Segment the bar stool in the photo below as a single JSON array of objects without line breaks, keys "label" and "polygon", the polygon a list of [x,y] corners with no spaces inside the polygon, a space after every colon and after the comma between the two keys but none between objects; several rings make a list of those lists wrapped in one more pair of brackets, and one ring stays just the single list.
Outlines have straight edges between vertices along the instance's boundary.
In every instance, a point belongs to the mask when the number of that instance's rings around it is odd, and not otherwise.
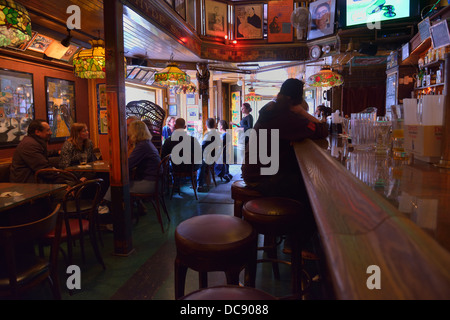
[{"label": "bar stool", "polygon": [[175,299],[182,297],[184,293],[187,269],[191,268],[199,273],[199,288],[207,288],[207,272],[218,271],[225,271],[227,284],[238,285],[240,271],[245,268],[245,285],[255,287],[257,234],[249,223],[233,216],[214,214],[208,214],[193,217],[180,223],[175,230],[175,239],[177,254],[175,261]]},{"label": "bar stool", "polygon": [[[248,221],[254,228],[258,234],[264,235],[265,243],[271,246],[259,248],[268,252],[268,259],[260,259],[256,262],[271,262],[274,270],[275,277],[279,277],[278,263],[283,263],[291,265],[292,283],[292,291],[295,297],[302,296],[302,273],[306,274],[309,283],[309,277],[302,267],[302,247],[305,243],[312,235],[315,227],[313,219],[311,214],[305,210],[305,206],[300,202],[289,198],[277,197],[268,197],[251,200],[245,203],[242,210],[244,221]],[[281,260],[277,258],[277,247],[275,243],[275,239],[280,236],[289,236],[292,241],[292,248],[291,261]]]},{"label": "bar stool", "polygon": [[277,300],[277,298],[261,290],[255,288],[238,286],[226,285],[228,286],[219,286],[208,288],[200,289],[188,294],[179,300]]},{"label": "bar stool", "polygon": [[245,202],[258,198],[263,197],[263,195],[257,191],[249,188],[243,180],[239,180],[232,183],[231,189],[231,196],[234,201],[234,216],[242,218],[242,208]]}]

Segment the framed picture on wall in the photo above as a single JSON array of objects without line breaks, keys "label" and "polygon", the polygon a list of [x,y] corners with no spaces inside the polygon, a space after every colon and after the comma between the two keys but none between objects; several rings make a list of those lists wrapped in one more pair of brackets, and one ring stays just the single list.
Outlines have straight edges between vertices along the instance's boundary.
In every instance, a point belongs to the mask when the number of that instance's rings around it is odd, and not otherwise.
[{"label": "framed picture on wall", "polygon": [[292,42],[293,38],[293,30],[290,18],[293,10],[293,0],[283,0],[279,1],[268,1],[268,42]]},{"label": "framed picture on wall", "polygon": [[335,13],[335,0],[318,0],[309,4],[309,9],[311,16],[312,21],[311,26],[307,39],[309,40],[314,39],[333,34],[334,33]]},{"label": "framed picture on wall", "polygon": [[227,10],[227,4],[221,2],[209,0],[205,0],[205,32],[207,36],[211,36],[224,38],[224,36],[228,34],[227,23],[228,19]]},{"label": "framed picture on wall", "polygon": [[185,21],[186,19],[186,0],[175,0],[174,4],[175,6],[175,10]]},{"label": "framed picture on wall", "polygon": [[50,45],[50,44],[55,40],[51,38],[40,34],[37,34],[32,43],[28,46],[28,49],[34,51],[42,53],[46,52],[45,51]]},{"label": "framed picture on wall", "polygon": [[263,19],[264,17],[263,4],[247,4],[245,5],[235,5],[235,37],[237,40],[242,39],[263,39]]},{"label": "framed picture on wall", "polygon": [[169,116],[177,116],[177,105],[175,104],[172,104],[171,106],[170,104],[168,110]]},{"label": "framed picture on wall", "polygon": [[75,82],[73,81],[66,80],[48,77],[45,76],[47,109],[47,119],[52,131],[51,141],[62,141],[70,136],[70,129],[73,123],[76,122],[75,88]]},{"label": "framed picture on wall", "polygon": [[0,147],[9,147],[18,145],[23,138],[27,133],[28,125],[34,118],[34,103],[33,80],[33,75],[29,73],[21,72],[10,70],[0,69]]},{"label": "framed picture on wall", "polygon": [[108,132],[107,110],[106,84],[104,83],[100,83],[98,84],[97,85],[97,106],[98,114],[97,112],[98,120],[98,130],[99,134],[107,134]]}]

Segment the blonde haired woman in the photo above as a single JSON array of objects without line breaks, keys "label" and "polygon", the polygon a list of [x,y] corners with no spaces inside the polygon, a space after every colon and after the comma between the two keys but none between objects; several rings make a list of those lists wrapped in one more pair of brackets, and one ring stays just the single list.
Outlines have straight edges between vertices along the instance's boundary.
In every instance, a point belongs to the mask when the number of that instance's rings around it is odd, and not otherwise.
[{"label": "blonde haired woman", "polygon": [[[156,178],[159,173],[158,168],[161,159],[157,150],[151,141],[152,136],[147,126],[143,121],[137,120],[130,123],[127,132],[130,149],[128,161],[130,174],[130,192],[135,193],[150,193],[155,191],[156,185]],[[108,190],[104,198],[106,200],[111,201],[110,189]]]},{"label": "blonde haired woman", "polygon": [[86,123],[73,123],[70,130],[70,136],[64,143],[61,150],[60,157],[59,165],[62,170],[68,167],[73,165],[77,165],[81,163],[84,157],[86,157],[87,162],[95,161],[95,157],[93,153],[93,144],[89,137],[89,132]]}]

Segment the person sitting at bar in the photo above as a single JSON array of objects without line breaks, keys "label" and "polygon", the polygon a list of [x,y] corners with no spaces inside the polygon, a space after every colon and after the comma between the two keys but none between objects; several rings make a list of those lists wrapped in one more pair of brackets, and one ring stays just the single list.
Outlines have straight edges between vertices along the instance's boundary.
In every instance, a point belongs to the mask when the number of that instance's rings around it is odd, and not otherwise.
[{"label": "person sitting at bar", "polygon": [[[89,132],[86,123],[73,123],[70,130],[70,136],[64,143],[61,149],[59,165],[60,169],[65,169],[70,166],[81,164],[85,162],[91,162],[95,161],[95,157],[93,151],[93,144],[89,137]],[[82,176],[81,172],[73,172],[81,181],[85,181],[88,179],[94,178],[94,175],[86,177],[86,173]]]},{"label": "person sitting at bar", "polygon": [[[267,147],[266,154],[274,157],[270,150],[273,143],[278,143],[278,163],[263,164],[260,160],[261,147],[257,141],[252,141],[253,137],[250,137],[250,143],[246,145],[245,154],[245,162],[242,166],[242,177],[248,186],[267,196],[277,196],[293,198],[307,204],[309,203],[301,173],[298,164],[291,142],[309,138],[326,138],[328,134],[327,122],[322,122],[310,114],[302,107],[303,95],[303,82],[297,79],[290,78],[283,83],[275,101],[271,101],[261,109],[258,120],[254,127],[256,138],[260,139],[261,130],[267,129]],[[264,168],[270,168],[273,164],[276,168],[276,173],[262,174]],[[279,140],[271,141],[274,129],[278,130]],[[249,163],[250,156],[257,159],[255,164]],[[249,154],[255,150],[257,155]]]},{"label": "person sitting at bar", "polygon": [[[49,124],[45,120],[35,119],[30,122],[27,130],[27,134],[16,148],[12,159],[12,163],[10,169],[10,181],[17,183],[32,183],[36,182],[35,178],[35,174],[38,170],[46,168],[52,168],[48,158],[47,144],[52,134]],[[49,173],[42,177],[49,183],[67,183],[57,175]]]},{"label": "person sitting at bar", "polygon": [[[147,125],[142,120],[135,120],[130,123],[128,129],[127,133],[130,144],[132,148],[128,158],[128,163],[130,174],[130,184],[129,189],[131,193],[151,193],[155,191],[157,174],[162,174],[158,170],[161,159],[156,148],[151,141],[152,136],[148,129]],[[104,197],[104,199],[110,202],[111,200],[111,188],[109,188]]]},{"label": "person sitting at bar", "polygon": [[228,182],[232,179],[232,175],[229,172],[229,162],[227,159],[227,144],[231,144],[231,135],[225,131],[229,128],[226,120],[220,120],[218,124],[218,130],[221,134],[222,146],[222,163],[217,163],[214,168],[217,175],[219,177],[227,182]]},{"label": "person sitting at bar", "polygon": [[[164,141],[161,152],[161,157],[163,158],[168,155],[172,155],[172,165],[171,170],[177,172],[190,173],[191,170],[197,171],[201,166],[201,156],[202,152],[200,144],[197,139],[193,137],[188,135],[186,131],[186,126],[185,119],[181,118],[177,118],[175,122],[175,131],[180,135],[176,140],[171,137]],[[188,164],[183,161],[180,163],[173,163],[178,161],[174,158],[177,157],[183,158],[183,150],[181,150],[179,154],[175,155],[172,154],[173,149],[180,143],[184,142],[184,139],[188,139],[190,142],[190,160]],[[196,155],[198,158],[197,160]]]},{"label": "person sitting at bar", "polygon": [[203,138],[201,146],[202,148],[202,164],[199,171],[198,176],[198,185],[197,192],[207,192],[208,188],[205,185],[206,171],[208,164],[212,165],[213,159],[206,158],[210,156],[215,159],[215,150],[208,152],[207,148],[210,144],[219,142],[220,137],[216,129],[216,122],[214,118],[208,118],[206,121],[207,132],[205,134]]},{"label": "person sitting at bar", "polygon": [[176,117],[172,116],[172,117],[167,118],[166,123],[167,124],[163,127],[162,132],[163,141],[164,141],[169,138],[174,130],[176,129],[175,126]]}]

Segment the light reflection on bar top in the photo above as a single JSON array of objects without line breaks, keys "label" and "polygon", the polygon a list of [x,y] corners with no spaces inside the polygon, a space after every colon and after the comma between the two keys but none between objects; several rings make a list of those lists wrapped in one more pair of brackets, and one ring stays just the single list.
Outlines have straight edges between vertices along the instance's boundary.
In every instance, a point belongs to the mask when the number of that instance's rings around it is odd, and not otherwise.
[{"label": "light reflection on bar top", "polygon": [[371,187],[375,191],[381,195],[424,230],[431,235],[442,245],[450,251],[450,170],[439,168],[431,164],[416,160],[411,162],[394,160],[390,155],[389,151],[384,155],[378,155],[373,151],[349,150],[347,143],[341,138],[330,136],[328,150],[331,154],[335,158],[360,180]]}]

